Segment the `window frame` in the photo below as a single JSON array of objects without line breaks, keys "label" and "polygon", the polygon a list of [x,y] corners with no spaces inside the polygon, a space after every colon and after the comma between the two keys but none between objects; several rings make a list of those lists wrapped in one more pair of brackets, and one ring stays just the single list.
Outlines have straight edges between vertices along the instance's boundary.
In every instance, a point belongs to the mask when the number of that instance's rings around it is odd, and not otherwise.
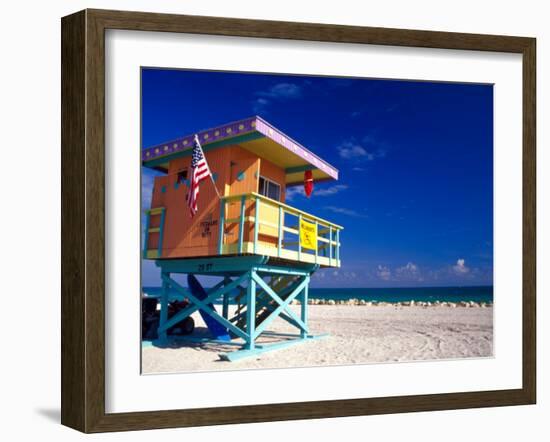
[{"label": "window frame", "polygon": [[[271,199],[275,201],[281,202],[282,191],[282,185],[264,176],[260,175],[259,174],[258,183],[258,193],[261,195]],[[278,197],[277,199],[271,198],[268,194],[268,188],[268,184],[272,184],[278,187]],[[266,189],[265,194],[260,187],[261,180],[264,180],[264,188]]]},{"label": "window frame", "polygon": [[[183,168],[185,169],[181,169],[176,172],[176,183],[180,184],[186,184],[188,177],[188,168]],[[184,176],[184,178],[180,180],[180,175],[183,176]]]}]

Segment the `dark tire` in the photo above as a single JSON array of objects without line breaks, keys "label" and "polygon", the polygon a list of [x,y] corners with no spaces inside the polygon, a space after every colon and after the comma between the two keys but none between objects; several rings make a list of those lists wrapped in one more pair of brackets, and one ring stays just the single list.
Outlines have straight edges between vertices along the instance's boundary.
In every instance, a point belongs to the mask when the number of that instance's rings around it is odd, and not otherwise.
[{"label": "dark tire", "polygon": [[183,320],[181,324],[182,330],[182,334],[184,335],[188,335],[193,333],[195,325],[194,319],[193,318],[189,316]]}]

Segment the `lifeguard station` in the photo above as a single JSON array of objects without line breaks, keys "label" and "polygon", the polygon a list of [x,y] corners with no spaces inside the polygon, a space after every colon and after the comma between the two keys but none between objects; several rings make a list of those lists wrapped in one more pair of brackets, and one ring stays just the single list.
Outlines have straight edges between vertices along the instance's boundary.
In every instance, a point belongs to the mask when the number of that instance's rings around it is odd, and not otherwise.
[{"label": "lifeguard station", "polygon": [[[311,335],[308,326],[308,289],[311,275],[320,267],[340,267],[340,226],[285,204],[285,195],[289,186],[303,186],[305,173],[316,182],[338,179],[338,170],[259,117],[256,116],[197,133],[214,180],[201,182],[197,214],[191,218],[186,200],[189,184],[191,155],[195,134],[144,149],[142,153],[142,165],[164,173],[155,178],[151,207],[147,210],[143,257],[155,261],[161,272],[162,286],[158,335],[161,342],[169,338],[167,329],[198,310],[205,320],[213,336],[194,340],[236,345],[237,351],[220,354],[221,359],[233,361],[320,337]],[[259,344],[256,339],[263,334],[274,335],[267,329],[277,317],[296,327],[296,334],[279,334],[281,340],[268,344]],[[170,287],[189,300],[189,306],[168,319],[168,305]],[[194,275],[220,276],[220,281],[207,291],[201,287]],[[172,277],[176,274],[188,274],[188,287],[184,287]],[[295,300],[300,301],[300,313],[296,314],[289,306]],[[213,305],[218,302],[222,305],[220,314]],[[230,317],[230,304],[236,305],[236,309]]]}]

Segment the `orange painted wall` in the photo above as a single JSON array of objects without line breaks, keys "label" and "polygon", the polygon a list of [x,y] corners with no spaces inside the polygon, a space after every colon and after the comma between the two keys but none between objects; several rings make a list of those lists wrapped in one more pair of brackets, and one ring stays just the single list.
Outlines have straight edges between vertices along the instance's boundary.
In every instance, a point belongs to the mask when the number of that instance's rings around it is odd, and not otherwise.
[{"label": "orange painted wall", "polygon": [[270,180],[275,182],[281,186],[281,202],[285,202],[286,187],[285,182],[286,175],[284,169],[277,166],[269,161],[265,159],[260,159],[260,175],[265,177]]},{"label": "orange painted wall", "polygon": [[[230,150],[230,155],[231,159],[228,174],[229,178],[226,184],[226,195],[236,195],[253,192],[257,192],[260,160],[257,156],[239,146],[233,146]],[[238,242],[238,234],[239,228],[238,224],[228,224],[226,229],[225,244],[233,244]],[[232,219],[240,217],[240,201],[235,201],[227,204],[225,219]],[[253,237],[252,227],[251,223],[245,222],[244,228],[243,241],[251,241]],[[254,216],[253,201],[247,200],[245,207],[245,216]]]},{"label": "orange painted wall", "polygon": [[[180,170],[189,168],[191,157],[184,157],[170,162],[168,175],[155,178],[151,207],[166,207],[166,214],[163,243],[162,258],[168,258],[217,255],[218,249],[220,203],[211,180],[204,180],[200,185],[200,193],[198,199],[198,212],[192,219],[186,202],[188,188],[184,183],[176,187],[177,174]],[[257,156],[237,145],[213,150],[205,154],[212,173],[217,174],[216,185],[221,195],[235,195],[258,191],[258,179],[261,161]],[[227,204],[226,219],[238,218],[240,214],[240,204],[236,202]],[[226,229],[226,244],[238,242],[238,224]],[[155,249],[158,244],[158,234],[151,233],[147,249]],[[266,176],[272,179],[278,174],[284,178],[284,170],[276,171],[271,164]],[[252,241],[252,224],[246,223],[244,241]],[[246,205],[246,215],[254,216],[251,200]],[[151,217],[151,227],[157,226],[160,217]]]}]

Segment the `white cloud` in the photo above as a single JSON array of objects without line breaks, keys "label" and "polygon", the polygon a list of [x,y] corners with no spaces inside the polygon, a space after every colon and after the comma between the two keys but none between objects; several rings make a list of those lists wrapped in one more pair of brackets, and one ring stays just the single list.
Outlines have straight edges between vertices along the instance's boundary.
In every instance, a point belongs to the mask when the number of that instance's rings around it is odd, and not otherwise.
[{"label": "white cloud", "polygon": [[492,266],[476,267],[470,267],[466,265],[465,259],[461,259],[456,260],[456,264],[452,265],[448,265],[444,267],[430,270],[425,273],[427,280],[452,282],[477,281],[477,283],[490,284],[493,282],[493,270]]},{"label": "white cloud", "polygon": [[335,206],[326,206],[323,208],[332,212],[341,214],[349,216],[362,218],[366,218],[369,216],[360,213],[354,210],[346,208]]},{"label": "white cloud", "polygon": [[254,113],[261,113],[266,111],[266,109],[270,102],[267,99],[263,98],[257,98],[253,103],[253,107]]},{"label": "white cloud", "polygon": [[299,85],[292,83],[279,83],[270,87],[268,90],[256,92],[257,98],[252,102],[252,106],[255,113],[266,113],[269,106],[271,105],[272,101],[283,101],[300,98],[302,94],[302,90]]},{"label": "white cloud", "polygon": [[383,143],[377,142],[372,136],[365,136],[361,143],[360,143],[353,139],[342,142],[337,148],[340,157],[344,159],[354,159],[360,161],[372,161],[378,158],[383,158],[386,154],[386,149],[382,147]]},{"label": "white cloud", "polygon": [[[344,271],[340,270],[336,270],[330,271],[326,274],[330,277],[332,283],[333,282],[348,282],[357,279],[357,273],[353,271]],[[322,279],[325,276],[321,276]]]},{"label": "white cloud", "polygon": [[465,260],[463,259],[458,259],[456,263],[452,268],[455,273],[458,274],[465,274],[469,272],[470,268],[465,265]]},{"label": "white cloud", "polygon": [[296,185],[298,186],[294,186],[286,188],[285,199],[287,201],[291,201],[297,196],[305,196],[305,194],[304,189],[302,185]]},{"label": "white cloud", "polygon": [[402,280],[411,281],[423,281],[424,279],[422,275],[418,266],[412,262],[408,262],[405,266],[399,267],[395,270],[396,275],[398,279]]},{"label": "white cloud", "polygon": [[336,185],[325,188],[318,189],[318,190],[314,189],[313,191],[313,195],[318,196],[330,196],[338,193],[349,188],[347,187],[349,186],[341,184],[343,185]]},{"label": "white cloud", "polygon": [[338,146],[337,148],[339,152],[340,157],[346,159],[350,159],[362,157],[366,157],[370,154],[361,146],[352,142],[345,142]]},{"label": "white cloud", "polygon": [[274,85],[266,91],[261,91],[256,94],[260,96],[275,99],[286,99],[299,98],[302,93],[301,87],[293,83],[279,83]]},{"label": "white cloud", "polygon": [[378,264],[377,271],[377,276],[381,279],[385,281],[389,281],[391,278],[391,272],[389,268],[385,266],[379,265]]},{"label": "white cloud", "polygon": [[325,272],[321,271],[316,271],[318,272],[313,273],[312,278],[319,279],[324,279],[325,277]]},{"label": "white cloud", "polygon": [[[314,188],[312,196],[322,197],[327,196],[331,196],[336,194],[347,189],[349,186],[341,184],[319,189]],[[305,196],[304,189],[302,185],[296,185],[298,186],[293,186],[286,189],[285,199],[289,201],[293,200],[297,196]]]},{"label": "white cloud", "polygon": [[403,274],[405,273],[409,273],[413,274],[418,272],[418,266],[415,264],[411,262],[408,262],[406,265],[401,267],[397,268],[396,272],[399,273]]}]

